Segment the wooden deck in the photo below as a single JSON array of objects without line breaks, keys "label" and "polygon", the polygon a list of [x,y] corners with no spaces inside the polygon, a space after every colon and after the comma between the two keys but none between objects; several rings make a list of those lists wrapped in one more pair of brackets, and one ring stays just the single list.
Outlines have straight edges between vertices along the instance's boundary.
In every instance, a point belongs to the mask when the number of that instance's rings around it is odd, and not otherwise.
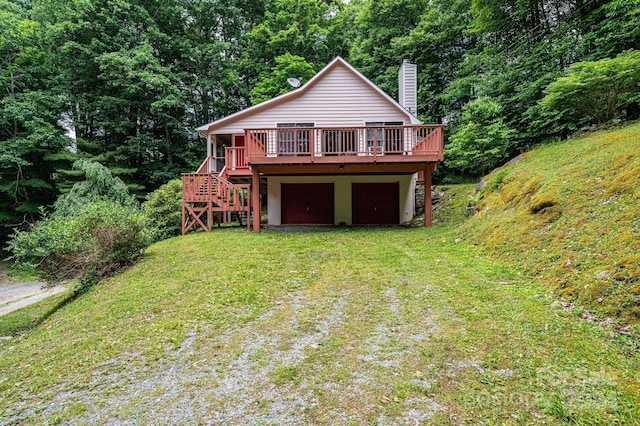
[{"label": "wooden deck", "polygon": [[246,130],[246,162],[249,166],[267,164],[357,164],[392,163],[421,163],[443,161],[443,125],[421,125],[419,126],[337,127],[288,128],[252,129]]},{"label": "wooden deck", "polygon": [[[382,164],[411,165],[411,167],[397,168],[398,171],[413,168],[422,170],[424,163],[436,163],[443,160],[443,125],[411,126],[304,128],[286,128],[250,129],[245,132],[246,147],[225,147],[226,176],[251,176],[251,166],[272,166],[261,169],[285,170],[274,166],[308,166],[321,165],[325,167],[309,167],[305,170],[310,174],[323,173],[332,170],[331,165],[341,165],[344,169],[348,164],[356,167],[347,167],[355,173],[363,173],[368,165]],[[197,173],[213,172],[213,161],[205,161]],[[386,172],[381,167],[371,167],[371,173]]]},{"label": "wooden deck", "polygon": [[[221,171],[215,170],[215,158],[207,157],[195,174],[183,174],[183,233],[198,228],[210,231],[216,219],[219,223],[225,212],[246,213],[248,227],[253,226],[254,232],[260,229],[259,185],[232,183],[241,181],[258,182],[261,175],[280,174],[358,174],[421,173],[430,189],[430,175],[438,161],[442,161],[444,144],[443,125],[416,125],[408,126],[312,127],[249,129],[245,131],[245,147],[225,147],[225,168]],[[425,225],[430,226],[430,210],[425,216]],[[250,203],[254,203],[252,226],[250,218],[252,210]]]}]

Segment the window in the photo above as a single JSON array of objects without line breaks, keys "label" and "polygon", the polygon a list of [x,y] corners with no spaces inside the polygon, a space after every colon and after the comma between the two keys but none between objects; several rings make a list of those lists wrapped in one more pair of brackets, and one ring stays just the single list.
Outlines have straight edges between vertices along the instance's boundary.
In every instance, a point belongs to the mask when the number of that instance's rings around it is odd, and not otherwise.
[{"label": "window", "polygon": [[402,122],[366,122],[364,126],[372,128],[367,129],[367,151],[370,153],[376,152],[376,154],[401,154],[403,150],[404,131]]},{"label": "window", "polygon": [[310,146],[312,139],[312,128],[314,127],[314,123],[277,123],[278,132],[277,133],[277,139],[278,153],[284,155],[310,155]]}]

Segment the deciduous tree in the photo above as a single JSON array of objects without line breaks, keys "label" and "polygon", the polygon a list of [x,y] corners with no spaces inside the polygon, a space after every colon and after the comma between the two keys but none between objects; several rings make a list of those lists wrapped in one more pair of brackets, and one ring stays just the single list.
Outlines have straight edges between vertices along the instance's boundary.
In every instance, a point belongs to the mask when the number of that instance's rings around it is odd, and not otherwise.
[{"label": "deciduous tree", "polygon": [[276,66],[272,69],[270,73],[263,74],[262,78],[252,90],[250,94],[252,103],[256,104],[288,92],[293,89],[292,85],[288,82],[289,78],[294,78],[298,80],[300,84],[303,84],[316,74],[310,64],[306,62],[304,58],[287,53],[281,56],[276,58]]},{"label": "deciduous tree", "polygon": [[603,122],[621,115],[625,106],[637,103],[640,99],[640,51],[627,51],[613,58],[592,62],[578,62],[571,65],[565,75],[550,84],[547,88],[547,95],[540,101],[546,108],[577,113],[588,117],[594,122]]}]

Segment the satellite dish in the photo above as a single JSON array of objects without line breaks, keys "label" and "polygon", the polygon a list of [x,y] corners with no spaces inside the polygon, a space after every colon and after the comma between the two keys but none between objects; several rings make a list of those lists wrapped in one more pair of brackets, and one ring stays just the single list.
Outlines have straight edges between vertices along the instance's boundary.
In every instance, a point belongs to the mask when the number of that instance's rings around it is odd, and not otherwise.
[{"label": "satellite dish", "polygon": [[301,78],[293,78],[291,77],[287,79],[287,81],[292,87],[297,88],[300,86],[301,82]]}]

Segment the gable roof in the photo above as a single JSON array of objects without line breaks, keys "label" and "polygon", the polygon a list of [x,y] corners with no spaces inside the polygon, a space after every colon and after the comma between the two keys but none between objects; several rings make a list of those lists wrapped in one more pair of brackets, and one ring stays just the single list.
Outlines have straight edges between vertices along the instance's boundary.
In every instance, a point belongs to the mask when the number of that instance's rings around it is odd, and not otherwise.
[{"label": "gable roof", "polygon": [[390,103],[392,107],[397,109],[408,117],[411,124],[422,124],[415,116],[405,109],[396,101],[347,62],[339,56],[333,60],[301,87],[258,104],[242,110],[197,128],[198,133],[206,136],[209,132],[245,117],[297,98],[301,97],[333,70],[335,67],[342,66],[370,87],[386,101]]}]

